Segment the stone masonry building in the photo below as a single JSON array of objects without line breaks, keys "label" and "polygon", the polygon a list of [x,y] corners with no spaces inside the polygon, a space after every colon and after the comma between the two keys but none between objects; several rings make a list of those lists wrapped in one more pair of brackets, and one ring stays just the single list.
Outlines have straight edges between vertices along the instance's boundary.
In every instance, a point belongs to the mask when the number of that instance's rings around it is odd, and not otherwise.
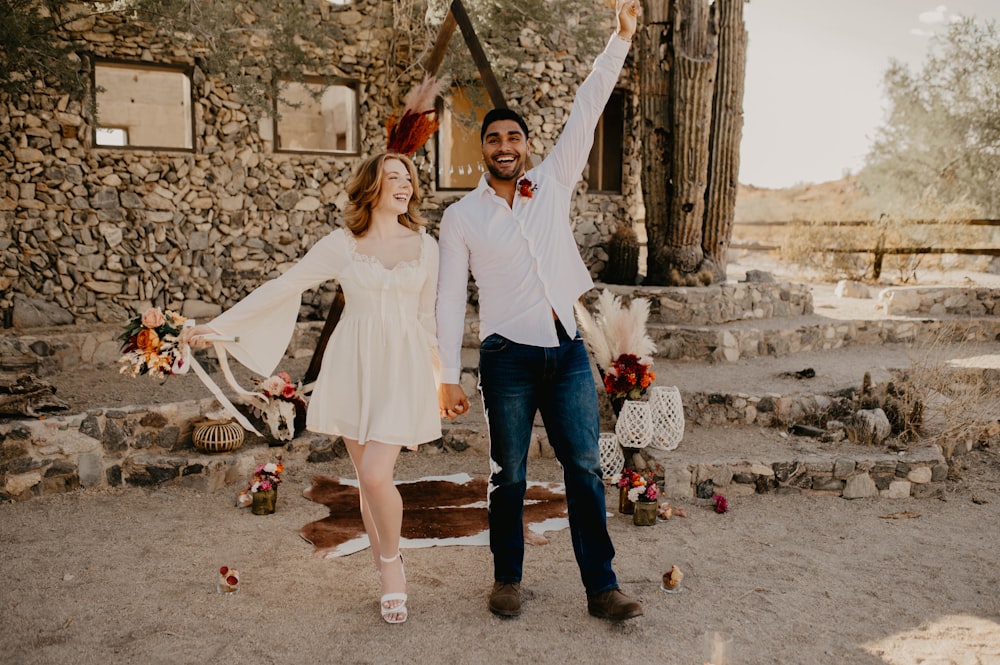
[{"label": "stone masonry building", "polygon": [[[312,73],[339,77],[348,107],[348,124],[324,138],[324,130],[310,132],[291,111],[284,128],[271,118],[255,118],[224,79],[210,76],[201,67],[197,49],[184,49],[154,26],[138,24],[117,13],[91,15],[63,27],[105,92],[95,118],[84,99],[73,99],[37,80],[33,95],[0,99],[0,304],[5,328],[63,323],[119,325],[152,304],[204,319],[235,302],[264,281],[278,275],[320,238],[338,225],[346,202],[345,183],[359,160],[383,148],[388,116],[423,70],[413,65],[426,55],[434,30],[412,34],[401,54],[392,31],[399,29],[392,0],[356,0],[345,4],[315,0],[315,19],[329,25],[338,45],[328,55],[330,71]],[[521,29],[519,43],[536,56],[532,62],[506,62],[511,72],[501,82],[509,106],[523,114],[530,124],[532,153],[537,161],[551,149],[569,112],[573,94],[588,73],[595,53],[581,53],[571,35],[542,35],[529,25]],[[598,142],[620,159],[620,185],[597,193],[582,179],[574,200],[573,224],[581,252],[596,279],[604,267],[606,242],[618,222],[640,218],[635,78],[631,55],[619,83],[619,128]],[[441,187],[445,163],[441,140],[431,141],[416,154],[432,233],[444,207],[464,194],[464,188]],[[180,111],[153,116],[122,86],[149,76],[162,95],[179,81]],[[304,295],[302,319],[323,319],[333,295],[333,285]],[[178,126],[179,145],[149,147],[143,145]],[[153,123],[152,139],[137,139],[142,125]],[[594,11],[608,12],[604,2],[591,0]],[[308,141],[335,141],[311,151]],[[253,57],[266,64],[266,50]]]}]

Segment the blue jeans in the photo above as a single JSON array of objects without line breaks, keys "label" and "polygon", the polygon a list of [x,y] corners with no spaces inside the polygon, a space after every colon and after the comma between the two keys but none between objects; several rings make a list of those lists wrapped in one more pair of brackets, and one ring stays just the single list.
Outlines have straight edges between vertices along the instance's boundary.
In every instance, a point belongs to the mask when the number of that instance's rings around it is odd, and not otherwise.
[{"label": "blue jeans", "polygon": [[572,542],[584,586],[589,596],[619,587],[611,563],[615,552],[607,530],[605,496],[598,441],[599,419],[596,389],[585,346],[580,337],[570,340],[560,328],[559,347],[538,347],[516,343],[495,333],[483,340],[480,347],[480,388],[489,425],[491,468],[488,502],[488,514],[495,580],[504,583],[520,583],[522,576],[524,550],[523,527],[523,504],[526,488],[526,466],[534,415],[540,410],[549,441],[563,469]]}]

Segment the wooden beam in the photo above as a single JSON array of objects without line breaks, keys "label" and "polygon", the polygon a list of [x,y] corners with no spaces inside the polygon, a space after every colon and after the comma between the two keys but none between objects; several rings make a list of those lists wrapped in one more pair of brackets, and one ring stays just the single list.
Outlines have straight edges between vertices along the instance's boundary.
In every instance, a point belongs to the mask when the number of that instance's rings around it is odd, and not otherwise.
[{"label": "wooden beam", "polygon": [[[449,12],[441,26],[434,45],[424,64],[425,71],[431,75],[436,75],[442,64],[448,45],[456,27],[460,27],[464,38],[479,72],[485,88],[494,106],[498,108],[507,108],[506,101],[461,0],[453,0]],[[309,383],[315,380],[318,375],[327,343],[341,316],[345,303],[342,289],[338,292],[319,337],[308,369],[302,383]]]},{"label": "wooden beam", "polygon": [[484,86],[495,108],[506,108],[507,104],[492,69],[461,0],[453,0],[450,11],[457,22],[479,72]]},{"label": "wooden beam", "polygon": [[434,45],[424,64],[424,68],[427,73],[432,76],[436,76],[440,68],[446,53],[451,38],[457,26],[457,22],[454,15],[450,9],[440,28]]},{"label": "wooden beam", "polygon": [[345,298],[342,289],[338,288],[335,297],[320,335],[308,368],[302,381],[303,385],[310,383],[317,379],[327,344],[334,329],[338,324],[345,305]]}]

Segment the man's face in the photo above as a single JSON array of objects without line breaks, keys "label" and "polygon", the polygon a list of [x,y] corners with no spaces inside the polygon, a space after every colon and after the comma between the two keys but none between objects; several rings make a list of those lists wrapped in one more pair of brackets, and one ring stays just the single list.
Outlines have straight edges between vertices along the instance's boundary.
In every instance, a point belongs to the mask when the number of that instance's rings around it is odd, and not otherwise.
[{"label": "man's face", "polygon": [[513,120],[505,119],[494,121],[488,126],[483,138],[482,149],[485,164],[492,177],[501,180],[513,180],[518,178],[525,170],[529,153],[529,147],[524,133],[519,124]]}]

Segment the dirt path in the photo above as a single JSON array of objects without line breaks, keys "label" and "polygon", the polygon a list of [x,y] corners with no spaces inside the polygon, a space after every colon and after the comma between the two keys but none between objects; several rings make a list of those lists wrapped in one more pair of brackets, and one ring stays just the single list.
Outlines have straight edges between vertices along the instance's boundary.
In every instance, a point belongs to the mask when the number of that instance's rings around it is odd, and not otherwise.
[{"label": "dirt path", "polygon": [[[730,500],[730,512],[720,516],[698,500],[685,503],[689,517],[638,528],[617,513],[609,519],[617,549],[616,568],[624,589],[644,601],[645,616],[618,626],[588,617],[567,531],[552,534],[550,545],[528,548],[525,574],[526,610],[517,620],[498,620],[484,606],[491,561],[486,547],[446,547],[407,551],[406,558],[412,598],[410,622],[397,628],[384,625],[376,612],[377,581],[367,552],[330,560],[317,560],[296,531],[307,522],[323,516],[323,508],[299,496],[313,473],[347,473],[343,462],[289,469],[275,516],[259,517],[233,506],[233,489],[204,494],[179,489],[89,491],[0,506],[0,562],[7,580],[0,601],[0,649],[9,665],[64,663],[449,663],[608,663],[636,659],[648,662],[688,664],[702,663],[702,634],[716,628],[733,635],[736,664],[999,663],[1000,647],[996,524],[1000,523],[1000,458],[994,450],[969,455],[967,472],[940,499],[851,501],[823,496],[758,495]],[[400,462],[401,478],[486,469],[485,461],[469,454],[409,455]],[[243,572],[242,592],[232,597],[215,594],[216,568],[225,563]],[[683,592],[667,596],[658,589],[660,574],[674,563],[687,573]],[[532,460],[531,476],[538,479],[558,479],[559,469],[549,460]]]},{"label": "dirt path", "polygon": [[[523,617],[502,621],[486,611],[485,600],[491,577],[488,548],[447,547],[407,551],[412,616],[405,626],[385,626],[376,612],[377,581],[367,552],[332,560],[315,559],[297,529],[325,514],[323,508],[301,497],[313,473],[350,474],[345,461],[290,467],[275,516],[259,517],[234,507],[235,488],[203,493],[177,488],[86,491],[0,506],[0,562],[6,582],[0,597],[0,661],[10,665],[135,663],[180,665],[190,663],[611,663],[642,662],[693,665],[703,662],[702,634],[715,628],[732,634],[737,665],[834,663],[839,664],[1000,663],[1000,575],[995,564],[1000,545],[1000,450],[980,450],[960,458],[940,499],[849,501],[828,496],[762,495],[730,499],[730,513],[717,515],[701,500],[684,501],[689,517],[639,528],[617,513],[608,520],[617,549],[616,567],[623,589],[644,601],[645,616],[618,626],[588,617],[567,531],[551,534],[550,545],[528,548],[524,584],[528,599]],[[203,397],[194,377],[146,386],[110,373],[64,377],[59,392],[79,410]],[[486,473],[486,460],[470,452],[461,454],[405,454],[399,465],[401,479],[460,472]],[[759,430],[697,432],[678,447],[731,444],[759,445]],[[233,597],[215,594],[216,570],[224,563],[243,571],[243,590]],[[659,590],[659,576],[674,563],[687,573],[683,592],[667,596]],[[552,460],[531,460],[531,479],[559,480],[560,470]],[[732,366],[728,381],[754,381],[753,367]],[[829,284],[817,290],[818,312],[832,294]]]}]

